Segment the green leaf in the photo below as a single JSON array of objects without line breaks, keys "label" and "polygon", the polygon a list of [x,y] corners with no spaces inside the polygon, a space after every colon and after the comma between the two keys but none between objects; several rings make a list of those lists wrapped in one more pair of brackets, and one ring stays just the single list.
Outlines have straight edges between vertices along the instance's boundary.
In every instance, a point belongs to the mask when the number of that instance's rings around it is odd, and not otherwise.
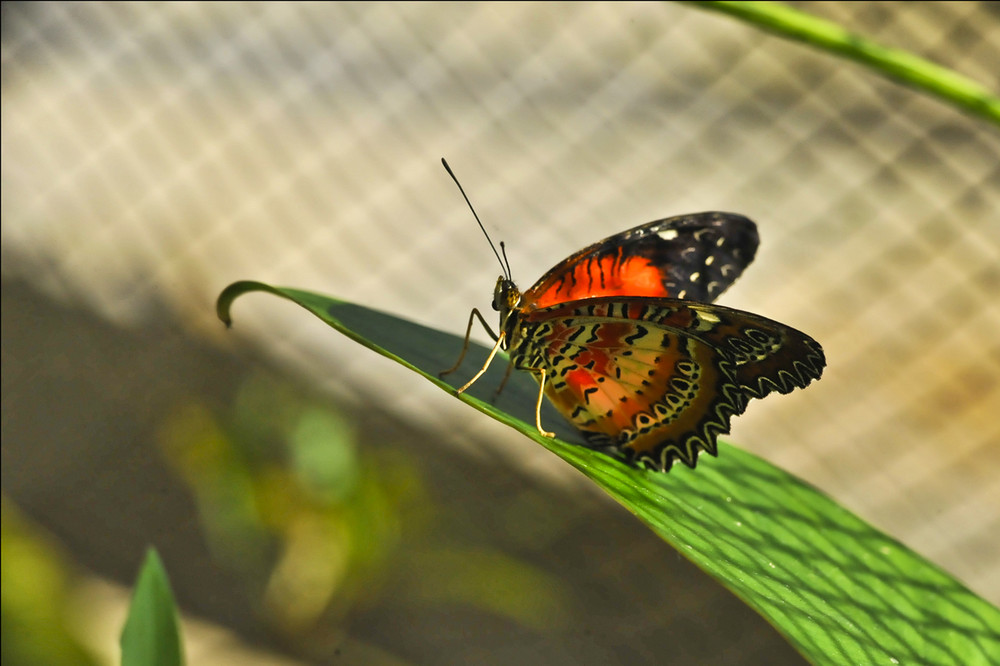
[{"label": "green leaf", "polygon": [[979,115],[1000,125],[1000,96],[983,85],[947,68],[943,67],[904,50],[887,47],[845,29],[836,23],[814,16],[778,2],[709,1],[686,3],[705,9],[728,14],[785,38],[802,42],[862,64],[887,77],[946,101],[967,112]]},{"label": "green leaf", "polygon": [[180,666],[184,663],[176,608],[166,572],[158,555],[154,549],[150,549],[139,573],[126,622],[121,635],[122,666]]},{"label": "green leaf", "polygon": [[[538,387],[526,373],[515,373],[498,400],[489,402],[504,373],[504,362],[497,362],[460,400],[527,435],[584,473],[680,552],[768,619],[806,658],[817,664],[1000,664],[1000,611],[902,544],[874,529],[813,487],[753,455],[721,442],[718,459],[703,455],[695,471],[678,465],[669,474],[634,469],[581,445],[583,439],[546,403],[542,424],[558,433],[557,439],[544,438],[535,430],[533,410]],[[229,326],[232,300],[247,292],[264,291],[295,302],[353,340],[404,365],[451,394],[481,366],[488,350],[474,344],[461,370],[443,382],[436,373],[451,366],[461,349],[462,339],[379,312],[315,294],[253,282],[237,282],[222,292],[217,303],[218,316]]]}]

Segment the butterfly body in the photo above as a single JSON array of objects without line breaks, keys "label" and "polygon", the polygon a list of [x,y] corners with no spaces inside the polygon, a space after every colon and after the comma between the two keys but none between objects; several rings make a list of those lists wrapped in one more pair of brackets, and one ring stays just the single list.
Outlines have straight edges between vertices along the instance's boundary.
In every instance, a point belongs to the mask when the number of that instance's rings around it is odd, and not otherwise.
[{"label": "butterfly body", "polygon": [[699,451],[717,453],[716,436],[729,431],[730,418],[743,412],[751,398],[761,398],[773,391],[785,393],[819,378],[825,361],[820,345],[801,332],[758,315],[710,303],[737,278],[754,257],[758,243],[756,227],[747,217],[726,213],[700,213],[654,221],[612,236],[567,257],[523,294],[507,276],[498,278],[492,306],[501,314],[496,348],[507,348],[512,366],[533,373],[550,402],[587,438],[589,445],[639,466],[668,471],[675,459],[694,468]]}]

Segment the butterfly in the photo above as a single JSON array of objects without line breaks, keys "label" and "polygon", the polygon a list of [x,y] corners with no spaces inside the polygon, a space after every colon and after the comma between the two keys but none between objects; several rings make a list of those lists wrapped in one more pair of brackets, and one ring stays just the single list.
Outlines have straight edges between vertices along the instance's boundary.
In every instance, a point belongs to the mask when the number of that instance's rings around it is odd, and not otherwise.
[{"label": "butterfly", "polygon": [[523,293],[512,281],[508,265],[496,282],[492,306],[499,314],[499,333],[494,333],[476,308],[471,313],[462,354],[450,373],[462,364],[476,317],[496,341],[483,368],[459,392],[471,386],[485,371],[500,348],[507,351],[511,368],[531,372],[540,385],[536,408],[536,428],[545,435],[540,415],[543,394],[583,435],[588,445],[637,467],[668,471],[676,459],[693,468],[701,451],[717,456],[717,435],[729,432],[731,418],[744,412],[750,399],[776,392],[787,393],[820,378],[826,361],[821,346],[804,333],[759,315],[713,304],[753,260],[759,241],[755,223],[741,214],[705,212],[661,219],[615,234],[566,257]]}]

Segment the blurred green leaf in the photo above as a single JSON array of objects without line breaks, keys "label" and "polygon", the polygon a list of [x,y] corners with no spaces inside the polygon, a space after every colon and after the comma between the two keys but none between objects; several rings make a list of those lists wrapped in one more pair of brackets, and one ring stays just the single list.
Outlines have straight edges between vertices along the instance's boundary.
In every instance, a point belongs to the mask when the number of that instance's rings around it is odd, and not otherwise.
[{"label": "blurred green leaf", "polygon": [[1000,124],[1000,96],[981,84],[953,71],[904,50],[887,47],[847,30],[835,23],[815,16],[778,2],[707,1],[686,3],[705,9],[725,13],[785,38],[802,42],[862,64],[874,71],[920,91],[937,97],[961,109]]},{"label": "blurred green leaf", "polygon": [[[871,527],[813,487],[757,457],[722,442],[718,459],[703,456],[696,471],[679,466],[667,474],[635,469],[581,445],[582,439],[548,404],[542,421],[559,435],[554,440],[540,436],[532,422],[537,384],[525,373],[515,373],[500,398],[488,403],[503,374],[503,363],[496,363],[460,400],[527,435],[577,468],[652,528],[662,538],[769,620],[806,658],[817,664],[996,664],[1000,662],[1000,611],[902,544]],[[217,313],[228,326],[233,299],[248,292],[264,291],[297,303],[348,337],[424,376],[427,380],[451,394],[482,364],[488,350],[474,344],[462,369],[444,383],[436,374],[452,364],[463,339],[378,312],[308,292],[246,281],[230,285],[218,298]]]},{"label": "blurred green leaf", "polygon": [[159,556],[154,549],[150,549],[139,573],[126,622],[121,636],[122,666],[179,666],[184,663],[177,611],[167,575]]},{"label": "blurred green leaf", "polygon": [[47,539],[46,535],[20,513],[15,505],[4,497],[0,503],[1,523],[0,556],[0,659],[1,664],[44,664],[48,666],[92,666],[99,663],[76,638],[71,610],[74,584],[77,579],[67,561],[60,553],[58,547]]},{"label": "blurred green leaf", "polygon": [[388,561],[399,548],[401,511],[412,517],[426,506],[421,483],[406,456],[383,457],[369,451],[359,456],[352,420],[268,373],[253,372],[242,382],[229,406],[212,405],[189,396],[165,417],[158,432],[161,448],[169,464],[191,490],[204,528],[203,532],[214,557],[242,581],[243,591],[256,607],[269,630],[308,652],[305,644],[311,640],[323,641],[324,632],[352,607],[381,593]]}]

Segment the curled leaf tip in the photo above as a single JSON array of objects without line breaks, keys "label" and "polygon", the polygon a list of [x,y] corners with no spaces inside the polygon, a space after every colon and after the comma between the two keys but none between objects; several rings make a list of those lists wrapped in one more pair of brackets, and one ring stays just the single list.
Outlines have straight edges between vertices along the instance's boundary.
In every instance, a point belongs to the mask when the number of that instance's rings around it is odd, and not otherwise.
[{"label": "curled leaf tip", "polygon": [[220,294],[216,303],[216,312],[217,316],[225,325],[227,329],[232,328],[232,320],[230,312],[233,301],[239,296],[250,291],[260,290],[262,288],[267,288],[266,285],[250,281],[238,281],[226,287]]}]

